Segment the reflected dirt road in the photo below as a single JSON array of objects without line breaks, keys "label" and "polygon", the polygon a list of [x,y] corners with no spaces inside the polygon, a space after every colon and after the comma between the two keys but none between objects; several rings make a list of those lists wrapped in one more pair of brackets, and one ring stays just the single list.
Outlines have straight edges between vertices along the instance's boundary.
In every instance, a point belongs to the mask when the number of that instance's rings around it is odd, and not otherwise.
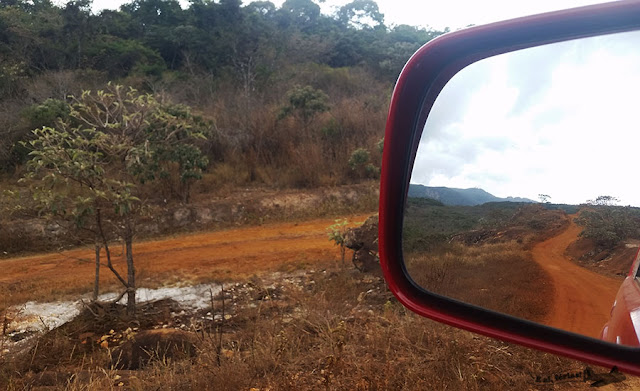
[{"label": "reflected dirt road", "polygon": [[568,246],[578,238],[581,228],[572,221],[566,230],[560,234],[534,246],[532,253],[534,259],[549,275],[553,283],[554,291],[552,307],[544,323],[551,326],[592,337],[598,338],[602,328],[607,321],[618,289],[622,281],[592,272],[577,265],[564,255]]}]

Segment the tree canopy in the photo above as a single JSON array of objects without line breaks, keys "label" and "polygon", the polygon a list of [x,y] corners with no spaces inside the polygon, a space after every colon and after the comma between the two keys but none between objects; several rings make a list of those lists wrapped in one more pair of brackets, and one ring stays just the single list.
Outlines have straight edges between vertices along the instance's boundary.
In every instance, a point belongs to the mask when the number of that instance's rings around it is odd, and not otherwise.
[{"label": "tree canopy", "polygon": [[[34,130],[25,178],[30,182],[33,195],[42,212],[63,221],[71,221],[76,228],[90,232],[96,247],[96,274],[99,270],[100,246],[105,248],[108,266],[128,292],[129,312],[135,310],[135,272],[131,247],[134,231],[133,216],[140,214],[143,198],[139,184],[160,178],[169,178],[172,173],[166,165],[175,163],[175,173],[183,187],[183,199],[188,200],[188,184],[199,177],[207,162],[197,144],[197,140],[206,138],[206,128],[192,116],[187,108],[160,103],[153,95],[140,93],[134,89],[110,84],[107,89],[94,92],[84,91],[80,97],[71,97],[67,118],[58,120],[55,127],[44,127]],[[106,223],[116,228],[116,234],[126,243],[127,279],[121,276],[112,265],[108,242],[110,237]],[[98,297],[96,287],[94,297]]]},{"label": "tree canopy", "polygon": [[75,0],[62,4],[44,0],[0,0],[0,171],[12,173],[26,162],[33,129],[52,125],[59,119],[66,120],[70,95],[79,96],[83,90],[103,90],[109,81],[132,87],[145,94],[169,98],[177,104],[165,111],[184,114],[211,122],[212,137],[201,143],[203,155],[197,156],[192,149],[179,143],[166,150],[154,174],[165,178],[167,173],[180,171],[179,180],[172,180],[173,192],[187,200],[191,183],[211,163],[232,165],[238,172],[231,177],[289,186],[348,183],[356,178],[347,162],[355,149],[364,148],[372,153],[372,164],[377,165],[379,159],[376,144],[382,136],[392,86],[407,59],[422,45],[443,32],[404,25],[388,25],[374,0],[354,0],[329,15],[321,13],[320,0],[287,0],[279,7],[268,1],[242,2],[238,0],[193,0],[186,4],[173,0],[130,0],[118,9],[93,12],[90,0]]},{"label": "tree canopy", "polygon": [[[0,97],[20,93],[11,87],[22,77],[47,70],[88,68],[106,72],[111,76],[125,76],[132,73],[153,74],[165,69],[176,70],[193,67],[216,74],[233,67],[238,60],[262,52],[271,52],[284,63],[294,59],[288,55],[290,44],[302,42],[315,48],[307,59],[317,63],[342,66],[365,65],[383,77],[394,79],[401,68],[385,69],[382,63],[389,54],[402,49],[405,61],[418,47],[440,32],[406,26],[387,27],[376,3],[371,0],[355,0],[339,9],[335,15],[322,15],[318,4],[311,0],[286,0],[279,9],[267,1],[256,1],[243,6],[239,0],[224,0],[217,2],[194,1],[184,10],[176,0],[134,0],[121,6],[119,10],[104,10],[97,14],[92,13],[89,0],[74,0],[60,6],[48,1],[37,0],[33,2],[14,0],[0,2],[0,91]],[[332,60],[332,56],[340,56],[340,60]]]}]

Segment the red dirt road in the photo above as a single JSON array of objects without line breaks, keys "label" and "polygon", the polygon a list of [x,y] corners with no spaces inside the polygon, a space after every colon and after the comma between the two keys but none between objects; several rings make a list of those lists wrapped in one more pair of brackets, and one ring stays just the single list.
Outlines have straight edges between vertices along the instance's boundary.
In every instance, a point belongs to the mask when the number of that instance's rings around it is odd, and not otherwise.
[{"label": "red dirt road", "polygon": [[[335,222],[332,218],[305,222],[275,224],[187,235],[166,239],[134,243],[134,253],[139,285],[154,285],[163,283],[239,279],[269,271],[284,270],[336,261],[339,257],[339,248],[328,240],[326,228]],[[92,249],[77,249],[63,252],[0,260],[0,296],[8,300],[0,305],[16,304],[30,300],[50,300],[65,295],[90,292],[92,288],[94,265]],[[102,291],[120,288],[112,273],[105,267],[101,268]],[[112,245],[112,252],[116,268],[126,279],[126,271],[120,245]],[[349,216],[349,221],[363,222],[369,215]]]},{"label": "red dirt road", "polygon": [[536,245],[532,251],[533,258],[551,277],[555,291],[551,310],[544,323],[551,326],[581,334],[597,338],[603,326],[607,321],[618,289],[622,281],[601,275],[581,267],[574,263],[564,255],[569,244],[576,240],[581,230],[572,220],[569,227],[562,233]]}]

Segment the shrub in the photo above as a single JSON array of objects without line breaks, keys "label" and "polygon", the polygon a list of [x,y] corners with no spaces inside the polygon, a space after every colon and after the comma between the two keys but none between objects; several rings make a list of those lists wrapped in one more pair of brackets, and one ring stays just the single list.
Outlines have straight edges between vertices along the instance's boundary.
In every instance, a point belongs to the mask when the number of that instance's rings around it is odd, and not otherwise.
[{"label": "shrub", "polygon": [[580,235],[584,237],[593,239],[599,247],[609,249],[614,247],[626,239],[640,237],[637,225],[640,218],[640,209],[629,207],[599,206],[593,209],[583,211],[576,222],[584,227],[583,231]]},{"label": "shrub", "polygon": [[69,116],[70,112],[70,108],[67,102],[61,100],[48,98],[42,103],[33,105],[29,107],[22,112],[22,115],[29,123],[30,128],[38,128],[44,126],[52,126],[59,119],[66,120]]},{"label": "shrub", "polygon": [[334,224],[328,227],[327,232],[329,240],[333,242],[340,247],[341,253],[341,258],[342,264],[344,267],[345,259],[345,237],[347,232],[348,226],[348,219],[337,219]]},{"label": "shrub", "polygon": [[279,118],[282,119],[292,115],[302,121],[304,127],[307,128],[318,114],[329,110],[329,97],[321,90],[317,90],[310,86],[294,86],[287,94],[287,104],[280,110]]}]

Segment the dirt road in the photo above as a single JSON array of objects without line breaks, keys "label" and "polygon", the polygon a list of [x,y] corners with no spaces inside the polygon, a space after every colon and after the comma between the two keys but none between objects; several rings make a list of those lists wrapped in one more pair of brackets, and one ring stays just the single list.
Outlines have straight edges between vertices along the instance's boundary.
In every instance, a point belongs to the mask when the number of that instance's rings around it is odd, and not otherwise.
[{"label": "dirt road", "polygon": [[[296,223],[283,223],[187,235],[166,239],[134,243],[134,253],[139,285],[152,286],[167,283],[238,279],[268,271],[293,269],[299,267],[313,267],[318,263],[335,262],[339,257],[339,250],[327,237],[326,228],[335,222],[332,218]],[[0,260],[0,296],[6,299],[1,305],[17,304],[30,300],[49,300],[67,295],[90,292],[94,273],[93,249],[78,249],[64,252]],[[121,245],[113,244],[112,249],[116,269],[126,278],[126,272]],[[108,269],[104,266],[101,271],[102,290],[121,288]],[[362,222],[369,215],[349,216],[349,221]]]},{"label": "dirt road", "polygon": [[547,317],[545,323],[551,326],[589,336],[597,338],[602,327],[607,321],[618,289],[622,281],[601,275],[581,267],[574,263],[564,255],[565,251],[569,244],[576,240],[581,230],[572,220],[570,226],[559,235],[538,244],[532,250],[533,257],[544,269],[551,276],[555,292],[551,311]]}]

